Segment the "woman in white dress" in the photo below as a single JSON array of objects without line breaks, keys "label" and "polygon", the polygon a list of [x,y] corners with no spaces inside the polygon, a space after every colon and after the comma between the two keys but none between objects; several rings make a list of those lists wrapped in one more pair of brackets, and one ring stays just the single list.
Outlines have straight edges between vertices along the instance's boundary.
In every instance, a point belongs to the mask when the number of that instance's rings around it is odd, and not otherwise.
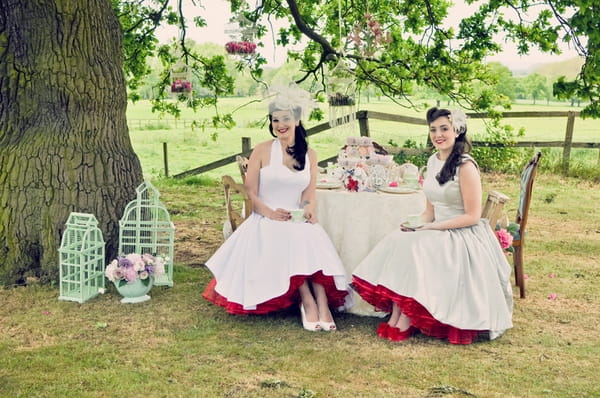
[{"label": "woman in white dress", "polygon": [[[309,93],[296,87],[281,91],[269,105],[270,133],[275,139],[258,144],[250,156],[245,183],[253,205],[253,212],[213,255],[206,263],[214,276],[202,296],[233,314],[263,314],[285,308],[299,303],[303,327],[312,331],[334,331],[336,326],[329,308],[344,308],[349,289],[344,267],[331,241],[322,227],[317,222],[315,210],[316,176],[318,172],[316,151],[308,147],[305,130],[301,121],[303,114],[313,106]],[[304,209],[305,222],[295,222],[290,219],[292,209]]]},{"label": "woman in white dress", "polygon": [[466,115],[461,111],[432,108],[427,113],[430,137],[437,152],[429,158],[423,190],[427,198],[426,208],[421,217],[421,225],[414,228],[405,223],[384,238],[353,271],[353,286],[364,299],[382,311],[391,313],[388,321],[380,324],[376,331],[379,336],[394,341],[404,340],[418,331],[430,336],[445,339],[454,344],[469,344],[481,334],[493,340],[512,326],[512,291],[510,281],[511,268],[487,220],[480,219],[482,190],[478,166],[469,154],[471,146],[466,136]]}]

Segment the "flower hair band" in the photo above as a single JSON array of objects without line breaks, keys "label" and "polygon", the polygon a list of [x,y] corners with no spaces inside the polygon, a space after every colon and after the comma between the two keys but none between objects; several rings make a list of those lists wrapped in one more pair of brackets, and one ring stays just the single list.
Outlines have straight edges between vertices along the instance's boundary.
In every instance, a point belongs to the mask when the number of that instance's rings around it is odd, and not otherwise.
[{"label": "flower hair band", "polygon": [[316,104],[309,92],[299,87],[294,83],[293,83],[288,86],[276,85],[272,86],[269,91],[269,96],[275,96],[268,105],[269,115],[278,110],[288,110],[292,112],[298,120],[304,120],[308,118],[312,109],[316,108]]},{"label": "flower hair band", "polygon": [[457,134],[464,134],[466,131],[466,120],[467,116],[462,110],[458,109],[452,109],[448,117],[454,129]]}]

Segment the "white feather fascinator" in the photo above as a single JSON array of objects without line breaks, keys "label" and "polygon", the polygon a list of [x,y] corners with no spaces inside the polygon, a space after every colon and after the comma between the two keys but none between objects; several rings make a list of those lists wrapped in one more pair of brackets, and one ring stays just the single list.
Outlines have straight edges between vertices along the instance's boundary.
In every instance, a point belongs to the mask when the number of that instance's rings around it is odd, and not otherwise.
[{"label": "white feather fascinator", "polygon": [[454,109],[450,111],[449,119],[453,127],[457,134],[464,134],[466,131],[466,122],[467,116],[462,110],[458,109]]},{"label": "white feather fascinator", "polygon": [[295,84],[290,84],[289,86],[277,85],[272,86],[269,90],[269,97],[274,97],[269,104],[268,110],[270,114],[278,110],[288,110],[293,112],[295,117],[299,120],[306,120],[313,109],[317,107],[316,103],[309,92],[299,87]]}]

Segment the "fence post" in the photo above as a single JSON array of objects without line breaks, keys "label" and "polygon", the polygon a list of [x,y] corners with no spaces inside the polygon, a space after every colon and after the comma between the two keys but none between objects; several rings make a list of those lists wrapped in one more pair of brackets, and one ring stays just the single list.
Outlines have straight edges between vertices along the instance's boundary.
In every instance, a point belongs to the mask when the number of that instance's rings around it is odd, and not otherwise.
[{"label": "fence post", "polygon": [[251,151],[251,138],[249,137],[242,137],[242,153],[246,153]]},{"label": "fence post", "polygon": [[562,168],[563,174],[567,175],[569,168],[570,154],[571,150],[573,135],[575,117],[575,113],[573,111],[569,111],[568,116],[565,137],[563,151],[563,155]]},{"label": "fence post", "polygon": [[169,177],[168,160],[167,142],[163,142],[163,153],[164,165],[165,177]]},{"label": "fence post", "polygon": [[357,117],[359,122],[359,126],[360,136],[364,136],[369,137],[370,135],[369,126],[368,115],[367,111],[361,111],[357,112]]}]

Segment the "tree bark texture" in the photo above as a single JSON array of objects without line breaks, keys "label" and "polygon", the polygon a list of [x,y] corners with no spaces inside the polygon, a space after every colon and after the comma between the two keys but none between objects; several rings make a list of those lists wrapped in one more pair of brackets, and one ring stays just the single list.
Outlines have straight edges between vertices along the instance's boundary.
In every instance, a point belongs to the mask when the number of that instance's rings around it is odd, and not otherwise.
[{"label": "tree bark texture", "polygon": [[70,212],[93,213],[97,218],[107,244],[106,254],[110,259],[115,255],[118,244],[118,222],[127,203],[135,197],[135,189],[143,180],[140,163],[131,146],[126,119],[126,92],[123,71],[122,34],[118,20],[109,0],[86,1],[74,0],[0,0],[0,284],[9,285],[20,283],[30,276],[53,282],[58,281],[60,242]]}]

